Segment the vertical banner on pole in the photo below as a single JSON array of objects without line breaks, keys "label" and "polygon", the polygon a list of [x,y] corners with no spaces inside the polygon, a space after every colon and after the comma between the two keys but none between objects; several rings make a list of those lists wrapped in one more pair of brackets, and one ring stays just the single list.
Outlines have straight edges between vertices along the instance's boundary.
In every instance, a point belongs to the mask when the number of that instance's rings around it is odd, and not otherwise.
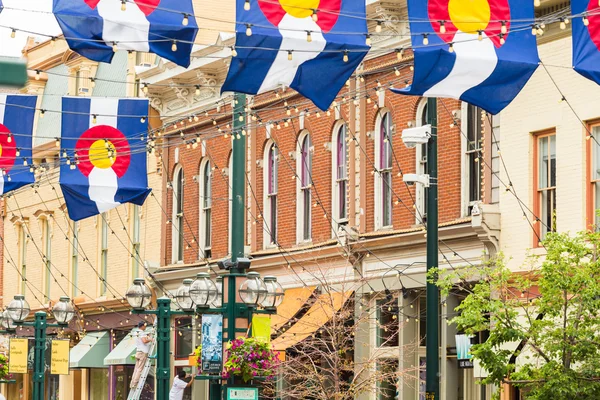
[{"label": "vertical banner on pole", "polygon": [[271,327],[271,317],[267,315],[252,315],[252,336],[257,339],[262,340],[267,343],[270,343]]},{"label": "vertical banner on pole", "polygon": [[51,351],[51,374],[60,375],[69,375],[69,364],[70,340],[52,340]]},{"label": "vertical banner on pole", "polygon": [[202,369],[203,373],[214,374],[220,374],[222,369],[222,362],[223,352],[222,348],[223,340],[222,331],[223,333],[223,315],[218,315],[204,314],[202,317],[202,351],[201,355],[202,363]]},{"label": "vertical banner on pole", "polygon": [[28,369],[28,339],[18,338],[10,338],[9,357],[9,373],[16,373],[23,374],[27,373]]}]

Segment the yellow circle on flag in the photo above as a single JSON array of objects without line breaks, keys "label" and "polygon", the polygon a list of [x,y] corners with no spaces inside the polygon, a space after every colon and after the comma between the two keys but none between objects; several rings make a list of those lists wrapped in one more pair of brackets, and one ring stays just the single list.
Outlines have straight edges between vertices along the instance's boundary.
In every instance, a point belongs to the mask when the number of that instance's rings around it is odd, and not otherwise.
[{"label": "yellow circle on flag", "polygon": [[0,156],[1,158],[2,154],[3,149],[1,143],[0,145]]},{"label": "yellow circle on flag", "polygon": [[448,8],[450,19],[457,29],[465,33],[476,33],[485,30],[490,22],[491,14],[490,4],[489,4],[488,0],[450,0],[449,3]]},{"label": "yellow circle on flag", "polygon": [[101,140],[97,140],[90,146],[89,153],[89,161],[96,167],[103,169],[107,169],[111,167],[114,163],[117,155],[115,147],[110,141]]},{"label": "yellow circle on flag", "polygon": [[308,17],[312,15],[314,9],[318,9],[320,0],[280,0],[281,6],[287,13],[294,17],[299,18],[304,18]]}]

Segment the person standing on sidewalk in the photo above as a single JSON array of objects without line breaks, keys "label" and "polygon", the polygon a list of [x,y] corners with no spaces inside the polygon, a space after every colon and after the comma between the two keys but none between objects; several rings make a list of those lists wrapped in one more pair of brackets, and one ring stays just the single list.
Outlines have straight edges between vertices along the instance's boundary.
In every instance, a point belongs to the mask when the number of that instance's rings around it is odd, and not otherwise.
[{"label": "person standing on sidewalk", "polygon": [[147,325],[146,321],[140,321],[137,326],[139,330],[137,333],[136,344],[136,353],[135,357],[136,361],[135,366],[132,377],[130,387],[133,389],[137,387],[139,382],[142,371],[146,363],[148,356],[149,348],[151,339],[146,331]]}]

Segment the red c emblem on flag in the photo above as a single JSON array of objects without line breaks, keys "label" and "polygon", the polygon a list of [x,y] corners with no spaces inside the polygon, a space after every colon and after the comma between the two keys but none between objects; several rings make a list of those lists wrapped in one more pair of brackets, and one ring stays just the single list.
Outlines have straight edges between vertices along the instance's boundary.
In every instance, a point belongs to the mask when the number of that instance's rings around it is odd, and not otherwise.
[{"label": "red c emblem on flag", "polygon": [[130,147],[127,138],[117,129],[113,127],[105,125],[100,125],[91,128],[82,134],[76,144],[76,150],[79,162],[78,166],[83,175],[87,177],[95,167],[104,169],[112,168],[119,178],[123,177],[129,168],[131,156],[130,155]]},{"label": "red c emblem on flag", "polygon": [[15,162],[16,154],[16,142],[13,136],[10,142],[8,140],[10,131],[7,127],[0,123],[0,168],[6,171],[10,171],[13,166]]},{"label": "red c emblem on flag", "polygon": [[[160,3],[161,0],[134,0],[137,5],[142,12],[147,16],[153,13]],[[101,0],[83,0],[91,9],[95,9]]]}]

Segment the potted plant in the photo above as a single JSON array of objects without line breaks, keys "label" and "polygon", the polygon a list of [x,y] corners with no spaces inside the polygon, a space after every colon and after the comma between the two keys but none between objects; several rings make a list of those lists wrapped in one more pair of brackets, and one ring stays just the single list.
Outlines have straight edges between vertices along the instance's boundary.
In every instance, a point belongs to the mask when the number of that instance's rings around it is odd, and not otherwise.
[{"label": "potted plant", "polygon": [[193,367],[194,366],[198,367],[198,372],[202,371],[201,370],[202,362],[201,357],[202,349],[202,345],[198,345],[195,349],[193,353],[189,355],[188,365]]},{"label": "potted plant", "polygon": [[274,379],[279,363],[279,352],[272,350],[269,343],[253,338],[241,337],[227,343],[225,353],[226,359],[222,376],[225,380],[231,376],[240,376],[246,382],[256,378],[261,378],[269,380]]},{"label": "potted plant", "polygon": [[12,374],[9,373],[8,357],[4,354],[0,354],[0,380],[9,380],[13,378]]}]

